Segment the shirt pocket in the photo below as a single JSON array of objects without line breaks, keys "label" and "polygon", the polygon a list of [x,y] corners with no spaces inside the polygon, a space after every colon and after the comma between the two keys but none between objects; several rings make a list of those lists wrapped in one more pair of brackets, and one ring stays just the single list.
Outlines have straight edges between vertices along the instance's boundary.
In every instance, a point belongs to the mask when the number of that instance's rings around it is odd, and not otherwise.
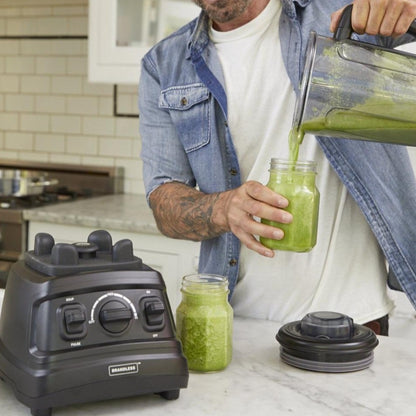
[{"label": "shirt pocket", "polygon": [[177,86],[166,89],[161,92],[159,102],[159,107],[168,110],[177,129],[179,137],[187,153],[197,150],[209,143],[210,137],[210,91],[202,84],[198,83],[184,86]]}]

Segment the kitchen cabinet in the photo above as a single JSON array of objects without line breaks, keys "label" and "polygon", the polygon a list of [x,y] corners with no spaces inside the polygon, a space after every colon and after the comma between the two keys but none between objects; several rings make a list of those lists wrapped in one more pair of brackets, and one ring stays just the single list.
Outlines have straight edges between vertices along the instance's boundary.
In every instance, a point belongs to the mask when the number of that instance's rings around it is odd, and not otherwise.
[{"label": "kitchen cabinet", "polygon": [[156,42],[174,31],[198,15],[201,10],[190,0],[89,0],[89,65],[88,74],[90,82],[95,82],[119,84],[138,84],[140,61],[142,57]]},{"label": "kitchen cabinet", "polygon": [[[161,235],[144,234],[140,233],[112,230],[106,227],[106,230],[110,232],[114,243],[122,239],[130,239],[133,244],[134,254],[142,259],[144,263],[161,273],[165,282],[169,299],[173,311],[174,313],[181,300],[181,295],[180,290],[182,277],[186,274],[197,272],[199,251],[199,244],[190,241],[176,240],[169,239]],[[56,243],[71,243],[85,241],[90,233],[96,229],[91,227],[60,224],[53,224],[49,222],[30,221],[28,238],[29,250],[33,249],[35,235],[40,232],[46,232],[50,234],[54,237]]]}]

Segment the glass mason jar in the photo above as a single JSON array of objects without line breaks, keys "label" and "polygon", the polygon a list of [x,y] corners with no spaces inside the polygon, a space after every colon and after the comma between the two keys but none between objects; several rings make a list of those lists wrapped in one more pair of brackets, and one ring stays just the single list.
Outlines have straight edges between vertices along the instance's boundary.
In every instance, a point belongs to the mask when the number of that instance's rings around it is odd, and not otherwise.
[{"label": "glass mason jar", "polygon": [[182,300],[176,311],[176,324],[178,336],[182,343],[184,354],[187,359],[189,370],[204,372],[217,371],[227,368],[232,356],[232,330],[233,312],[228,300],[228,279],[222,276],[205,274],[184,275],[182,282]]},{"label": "glass mason jar", "polygon": [[271,249],[276,250],[285,250],[299,252],[308,252],[316,245],[317,235],[319,204],[320,194],[315,184],[316,170],[316,162],[310,161],[299,161],[295,162],[282,159],[272,158],[270,165],[270,177],[267,186],[275,192],[280,194],[289,200],[289,206],[285,209],[293,215],[293,221],[289,224],[278,223],[264,219],[261,220],[262,223],[274,226],[283,230],[285,234],[283,240],[277,240],[261,237],[260,240],[262,244]]}]

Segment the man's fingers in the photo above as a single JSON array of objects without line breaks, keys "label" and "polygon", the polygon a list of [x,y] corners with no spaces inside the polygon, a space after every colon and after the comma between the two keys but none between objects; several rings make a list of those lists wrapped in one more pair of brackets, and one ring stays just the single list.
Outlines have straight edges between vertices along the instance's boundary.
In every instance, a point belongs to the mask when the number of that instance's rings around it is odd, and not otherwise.
[{"label": "man's fingers", "polygon": [[[351,18],[352,30],[358,34],[364,34],[388,36],[392,36],[396,37],[405,34],[410,25],[416,18],[416,0],[354,0]],[[335,11],[331,16],[330,31],[335,32],[339,22],[343,9]]]}]

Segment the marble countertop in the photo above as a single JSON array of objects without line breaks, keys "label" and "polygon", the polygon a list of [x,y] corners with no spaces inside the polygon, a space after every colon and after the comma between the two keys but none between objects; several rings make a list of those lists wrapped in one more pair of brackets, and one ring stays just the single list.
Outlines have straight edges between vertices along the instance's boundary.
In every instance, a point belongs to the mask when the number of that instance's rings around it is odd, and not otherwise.
[{"label": "marble countertop", "polygon": [[160,234],[158,230],[151,211],[147,204],[144,195],[124,194],[116,194],[63,203],[25,210],[23,214],[25,220],[31,221],[48,222],[56,224],[60,224],[91,227],[97,229],[101,228],[106,229],[153,234]]},{"label": "marble countertop", "polygon": [[[374,351],[375,355],[373,364],[367,369],[356,372],[337,374],[312,372],[291,367],[281,361],[279,355],[279,348],[275,336],[280,326],[277,322],[236,318],[234,322],[233,359],[228,368],[221,372],[205,374],[190,373],[188,388],[181,390],[179,399],[172,401],[167,401],[157,395],[140,396],[133,398],[112,400],[53,409],[52,416],[136,416],[140,414],[148,416],[159,416],[166,413],[172,416],[197,416],[213,415],[218,416],[234,414],[241,416],[265,415],[318,416],[370,416],[413,415],[416,411],[416,403],[411,392],[415,377],[416,348],[411,340],[391,337],[379,337],[380,343]],[[30,410],[16,400],[9,385],[0,381],[0,400],[1,414],[7,416],[30,416]]]}]

